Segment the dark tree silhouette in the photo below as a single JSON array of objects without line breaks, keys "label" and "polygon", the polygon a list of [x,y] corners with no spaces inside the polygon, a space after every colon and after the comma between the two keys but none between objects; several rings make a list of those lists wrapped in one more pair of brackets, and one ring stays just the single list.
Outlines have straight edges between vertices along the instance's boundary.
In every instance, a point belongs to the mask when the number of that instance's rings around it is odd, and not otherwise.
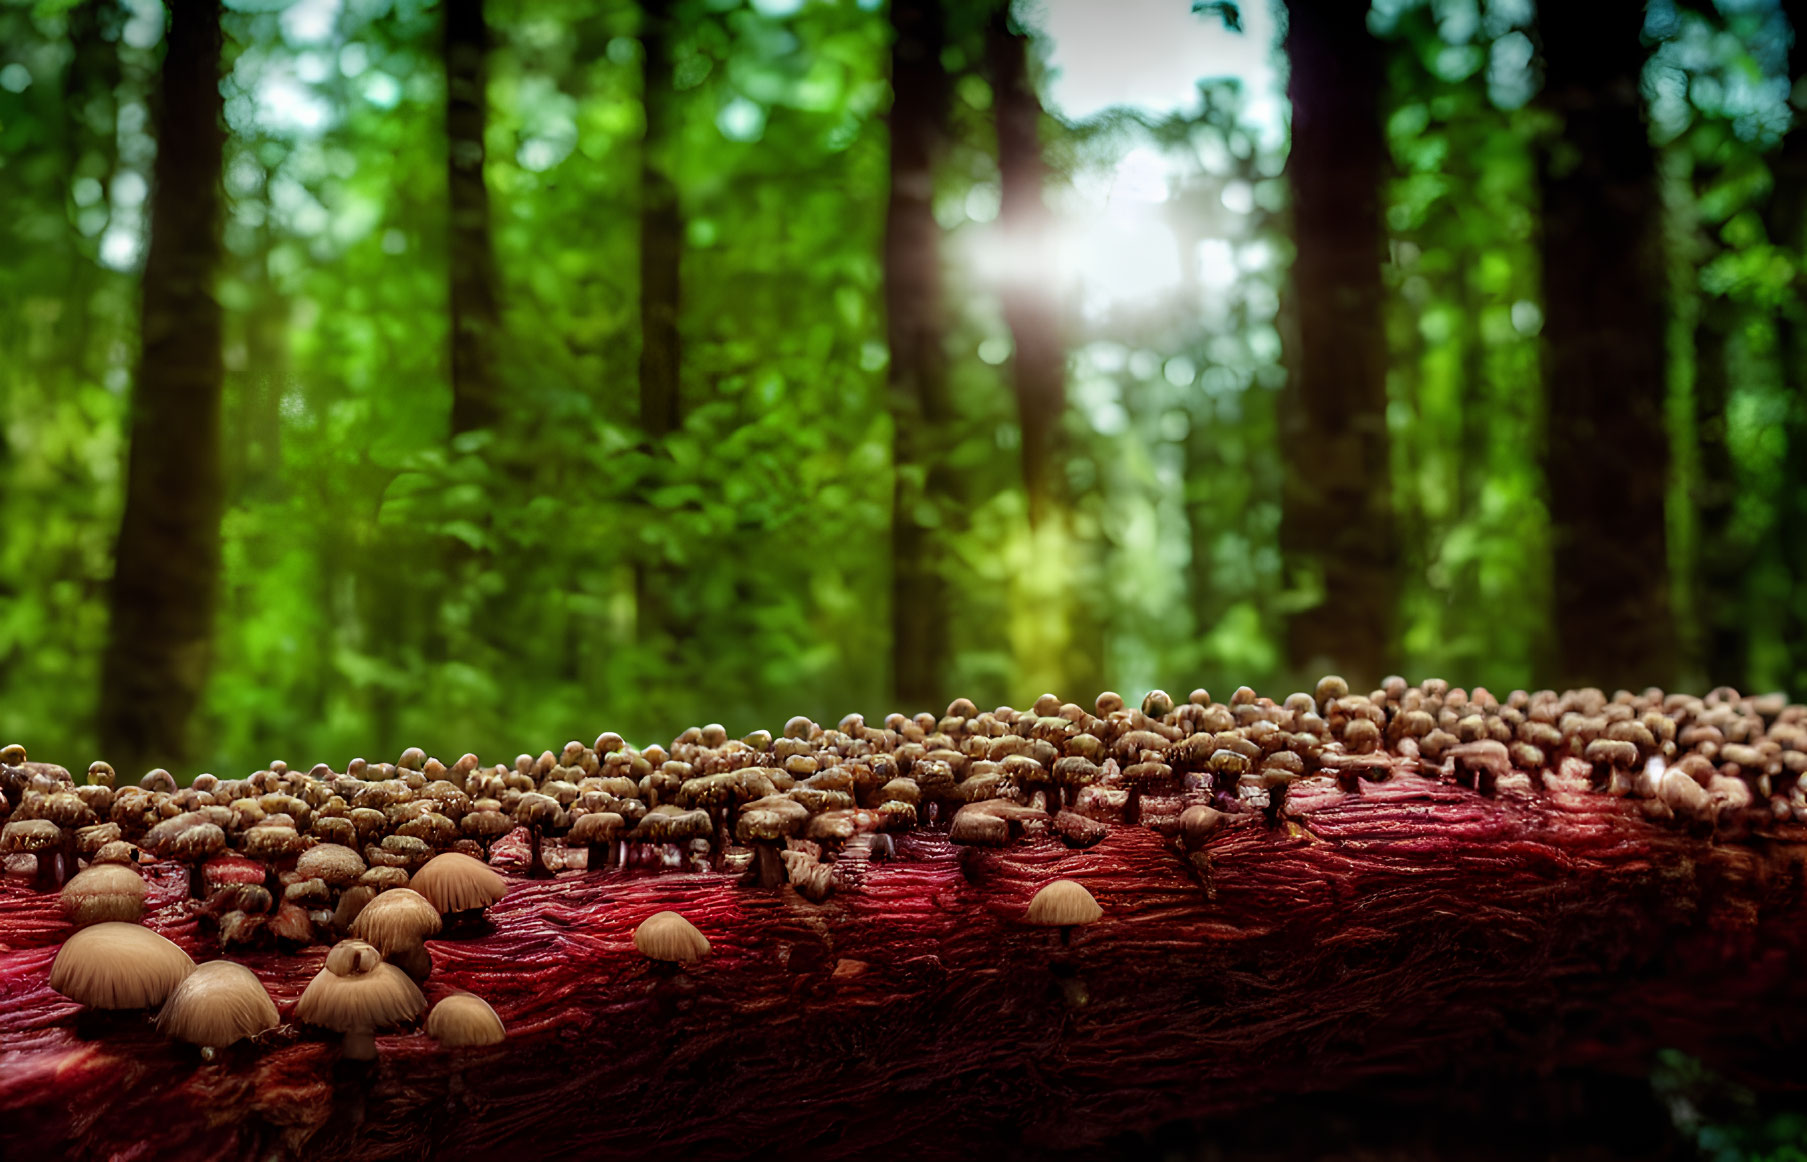
[{"label": "dark tree silhouette", "polygon": [[643,54],[643,104],[645,124],[640,167],[640,249],[642,345],[639,368],[641,427],[655,441],[681,426],[679,306],[683,226],[676,185],[671,176],[668,155],[673,146],[673,68],[671,44],[671,0],[645,0],[640,38]]},{"label": "dark tree silhouette", "polygon": [[[1798,294],[1776,315],[1783,384],[1789,400],[1784,422],[1785,448],[1776,527],[1796,530],[1807,527],[1807,320]],[[1774,179],[1767,225],[1770,239],[1788,252],[1797,264],[1807,261],[1807,132],[1799,127],[1798,121],[1786,135],[1772,163]],[[1789,675],[1789,688],[1796,700],[1807,698],[1807,539],[1797,535],[1776,538],[1790,581],[1788,606],[1784,611],[1781,635],[1795,671]],[[1781,6],[1794,35],[1789,54],[1789,73],[1798,88],[1807,77],[1807,0],[1782,0]]]},{"label": "dark tree silhouette", "polygon": [[933,215],[933,172],[945,138],[949,81],[941,59],[946,32],[939,0],[894,0],[890,7],[892,30],[889,185],[883,258],[889,363],[887,375],[893,424],[892,586],[892,693],[900,705],[927,707],[945,700],[948,601],[935,528],[949,515],[950,481],[939,438],[951,419],[940,262],[940,228]]},{"label": "dark tree silhouette", "polygon": [[494,425],[502,414],[494,343],[499,332],[498,275],[490,225],[489,197],[484,175],[489,35],[482,0],[447,0],[443,27],[450,234],[450,292],[453,405],[450,429],[454,435]]},{"label": "dark tree silhouette", "polygon": [[1011,362],[1021,433],[1023,473],[1031,525],[1040,523],[1060,501],[1059,434],[1065,406],[1065,359],[1058,308],[1049,271],[1036,269],[1030,256],[1046,253],[1046,236],[1051,220],[1042,195],[1046,170],[1038,131],[1042,109],[1028,70],[1028,37],[1010,24],[1008,3],[997,6],[987,27],[987,55],[991,74],[1001,188],[998,228],[1013,256],[1001,295],[1004,316],[1013,336],[1014,354]]},{"label": "dark tree silhouette", "polygon": [[1546,474],[1554,550],[1554,627],[1558,682],[1636,688],[1670,682],[1677,664],[1667,556],[1665,501],[1669,452],[1664,423],[1666,276],[1660,238],[1661,206],[1655,161],[1643,115],[1639,81],[1647,53],[1639,38],[1645,5],[1639,0],[1597,0],[1587,4],[1542,4],[1539,14],[1545,77],[1540,102],[1562,122],[1562,133],[1541,159],[1545,304]]},{"label": "dark tree silhouette", "polygon": [[[655,444],[682,425],[680,306],[684,227],[677,187],[670,171],[676,121],[672,39],[674,25],[672,0],[643,0],[641,25],[643,134],[640,161],[639,241],[641,349],[639,363],[640,425],[644,436]],[[642,646],[658,650],[665,635],[679,635],[679,619],[671,614],[671,571],[657,562],[635,559],[636,638]]]},{"label": "dark tree silhouette", "polygon": [[124,773],[151,765],[177,766],[189,756],[189,723],[203,691],[209,669],[219,572],[222,495],[220,437],[222,383],[221,310],[213,286],[220,253],[223,155],[220,0],[173,0],[154,123],[158,148],[153,169],[148,248],[142,289],[140,357],[132,413],[125,500],[110,591],[110,634],[102,665],[100,732],[104,753]]},{"label": "dark tree silhouette", "polygon": [[1385,239],[1380,197],[1388,166],[1380,116],[1384,61],[1381,46],[1366,28],[1366,5],[1337,0],[1291,0],[1286,35],[1293,137],[1287,166],[1297,253],[1293,268],[1296,340],[1280,411],[1281,445],[1285,462],[1281,543],[1291,572],[1323,590],[1323,601],[1292,616],[1287,631],[1287,660],[1301,674],[1335,668],[1366,687],[1389,670],[1395,596],[1395,535],[1389,466],[1382,273]]},{"label": "dark tree silhouette", "polygon": [[1751,564],[1751,546],[1745,543],[1733,521],[1739,486],[1736,464],[1728,441],[1727,406],[1732,390],[1728,343],[1740,319],[1739,307],[1723,294],[1703,295],[1695,330],[1695,360],[1694,405],[1698,471],[1693,500],[1699,533],[1696,549],[1694,602],[1699,616],[1701,662],[1710,685],[1742,686],[1746,680],[1748,645],[1744,612],[1744,580]]}]

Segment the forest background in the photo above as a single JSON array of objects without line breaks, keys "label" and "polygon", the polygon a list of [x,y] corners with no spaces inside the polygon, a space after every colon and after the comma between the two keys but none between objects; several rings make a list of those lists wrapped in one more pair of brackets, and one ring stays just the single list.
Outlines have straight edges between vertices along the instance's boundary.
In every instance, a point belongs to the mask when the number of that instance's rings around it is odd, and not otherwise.
[{"label": "forest background", "polygon": [[[1733,686],[1807,696],[1807,129],[1803,0],[1593,0],[1538,9],[1528,0],[1250,3],[872,0],[5,0],[0,6],[0,737],[67,764],[240,773],[280,755],[301,766],[422,747],[503,758],[611,729],[646,742],[713,720],[740,734],[803,713],[821,720],[1122,689],[1291,691],[1332,668],[1369,687],[1390,671],[1472,685]],[[1179,97],[1147,100],[1138,78],[1204,44]]]}]

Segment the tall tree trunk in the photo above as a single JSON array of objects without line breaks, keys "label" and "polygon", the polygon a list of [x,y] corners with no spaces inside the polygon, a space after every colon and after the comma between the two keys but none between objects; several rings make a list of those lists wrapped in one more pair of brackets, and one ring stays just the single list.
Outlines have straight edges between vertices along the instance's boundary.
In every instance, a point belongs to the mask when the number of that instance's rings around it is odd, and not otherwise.
[{"label": "tall tree trunk", "polygon": [[1695,602],[1702,630],[1701,659],[1709,684],[1739,687],[1745,684],[1749,644],[1744,630],[1744,579],[1751,563],[1749,549],[1734,532],[1733,517],[1739,487],[1735,464],[1728,443],[1727,407],[1732,393],[1728,343],[1738,320],[1738,307],[1721,293],[1702,295],[1695,335],[1694,423],[1699,459],[1694,502],[1697,524]]},{"label": "tall tree trunk", "polygon": [[142,770],[147,763],[179,767],[191,754],[187,728],[208,676],[219,573],[222,496],[219,443],[222,387],[221,311],[212,286],[219,263],[223,126],[222,118],[220,0],[173,0],[155,124],[158,149],[154,163],[149,246],[143,278],[140,361],[133,405],[125,503],[110,591],[110,631],[102,669],[100,733],[105,754],[124,774]]},{"label": "tall tree trunk", "polygon": [[1065,354],[1061,339],[1058,306],[1049,270],[1037,268],[1032,256],[1048,253],[1047,234],[1051,224],[1042,189],[1046,170],[1038,134],[1042,109],[1028,72],[1028,37],[1009,25],[1009,3],[1001,3],[994,11],[987,29],[987,53],[992,79],[1001,189],[999,232],[1012,258],[1001,294],[1003,313],[1015,343],[1012,370],[1020,424],[1023,473],[1031,525],[1039,525],[1060,501],[1058,442],[1065,405]]},{"label": "tall tree trunk", "polygon": [[[643,103],[644,127],[640,163],[640,265],[641,349],[639,366],[640,424],[645,437],[655,444],[683,424],[680,387],[681,345],[678,325],[684,228],[677,188],[670,169],[675,133],[672,37],[672,0],[644,0],[642,9]],[[636,637],[643,644],[655,642],[664,634],[675,631],[678,621],[670,614],[669,571],[655,564],[635,559]]]},{"label": "tall tree trunk", "polygon": [[[1779,313],[1776,321],[1782,382],[1788,399],[1784,423],[1785,451],[1779,493],[1777,528],[1789,530],[1807,529],[1807,323],[1799,293]],[[1771,241],[1785,250],[1799,272],[1807,267],[1807,132],[1798,124],[1807,109],[1795,106],[1796,124],[1786,135],[1772,165],[1774,183],[1770,199],[1768,228]],[[1797,535],[1776,537],[1791,583],[1789,608],[1784,611],[1782,633],[1789,660],[1789,689],[1795,700],[1807,699],[1807,537]],[[1795,35],[1789,56],[1789,73],[1798,87],[1807,73],[1807,0],[1783,0],[1782,7]]]},{"label": "tall tree trunk", "polygon": [[933,215],[933,172],[945,138],[949,81],[941,60],[945,37],[940,0],[892,0],[890,17],[893,29],[889,191],[884,248],[884,290],[890,358],[887,375],[893,424],[892,627],[892,688],[896,706],[932,707],[945,698],[948,603],[936,530],[949,513],[950,484],[941,442],[951,418],[940,262],[940,229]]},{"label": "tall tree trunk", "polygon": [[671,45],[671,0],[645,0],[640,41],[643,49],[643,103],[645,123],[640,170],[640,252],[642,344],[639,373],[642,430],[655,441],[681,426],[679,307],[683,225],[676,185],[670,174],[670,152],[673,146],[673,67]]},{"label": "tall tree trunk", "polygon": [[489,39],[482,0],[447,0],[443,27],[450,234],[451,373],[453,393],[451,431],[453,435],[493,426],[502,415],[495,349],[500,327],[497,293],[498,276],[490,225],[489,199],[484,174],[487,109],[487,54]]},{"label": "tall tree trunk", "polygon": [[1670,456],[1665,427],[1665,270],[1661,244],[1661,205],[1654,154],[1648,139],[1640,96],[1642,0],[1594,0],[1590,3],[1540,5],[1545,77],[1541,103],[1563,121],[1562,138],[1542,158],[1540,181],[1544,211],[1542,249],[1545,288],[1546,432],[1545,465],[1554,551],[1554,625],[1560,681],[1631,689],[1671,682],[1676,663],[1667,554],[1665,496]]},{"label": "tall tree trunk", "polygon": [[1322,601],[1293,615],[1286,630],[1289,667],[1302,674],[1337,668],[1366,690],[1390,669],[1396,592],[1394,523],[1389,460],[1382,275],[1385,235],[1380,199],[1388,165],[1380,112],[1384,56],[1366,24],[1366,5],[1339,0],[1291,0],[1286,34],[1292,123],[1288,171],[1297,253],[1293,268],[1297,342],[1279,415],[1286,466],[1280,543],[1299,582],[1322,589]]}]

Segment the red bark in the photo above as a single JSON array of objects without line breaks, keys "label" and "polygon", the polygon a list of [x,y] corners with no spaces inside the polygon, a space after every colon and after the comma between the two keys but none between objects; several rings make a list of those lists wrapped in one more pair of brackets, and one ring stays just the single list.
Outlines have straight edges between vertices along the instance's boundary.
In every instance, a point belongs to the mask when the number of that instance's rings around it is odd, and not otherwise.
[{"label": "red bark", "polygon": [[[570,1156],[729,1157],[770,1145],[822,1156],[968,1157],[1003,1145],[1081,1147],[1172,1119],[1248,1111],[1283,1096],[1424,1083],[1480,1062],[1521,1077],[1566,1067],[1643,1076],[1659,1048],[1679,1048],[1764,1091],[1797,1084],[1807,1013],[1792,997],[1807,957],[1800,826],[1734,844],[1648,820],[1644,801],[1583,791],[1553,778],[1538,796],[1503,792],[1497,799],[1402,772],[1349,796],[1326,781],[1299,784],[1288,798],[1295,824],[1276,831],[1243,814],[1214,834],[1192,862],[1156,830],[1121,825],[1083,852],[1046,839],[960,856],[937,832],[903,837],[895,863],[848,866],[848,883],[822,906],[708,873],[595,872],[531,882],[514,875],[487,936],[430,942],[429,1000],[468,988],[498,1009],[511,1038],[495,1050],[448,1054],[419,1032],[384,1035],[369,1073],[335,1072],[338,1037],[289,1024],[211,1065],[155,1037],[143,1017],[86,1018],[45,984],[55,945],[69,933],[54,900],[8,881],[0,896],[0,1137],[21,1156],[207,1158],[297,1152],[347,1158],[473,1156],[523,1144]],[[663,908],[681,910],[712,941],[713,955],[679,975],[657,972],[633,950],[633,927]],[[1063,947],[1057,932],[1020,923],[1031,894],[1056,876],[1082,881],[1105,912]],[[146,923],[201,957],[213,955],[185,901],[179,865],[155,864]],[[326,949],[243,956],[270,988],[286,1021]],[[519,831],[496,854],[518,869],[526,850]]]}]

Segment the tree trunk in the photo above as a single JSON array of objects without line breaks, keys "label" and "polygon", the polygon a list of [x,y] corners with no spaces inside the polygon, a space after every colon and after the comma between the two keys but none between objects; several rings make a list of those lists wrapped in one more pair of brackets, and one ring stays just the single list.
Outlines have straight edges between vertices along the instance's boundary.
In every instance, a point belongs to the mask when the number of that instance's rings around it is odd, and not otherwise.
[{"label": "tree trunk", "polygon": [[[643,435],[655,445],[682,425],[680,383],[681,345],[678,325],[684,228],[677,189],[669,168],[675,143],[671,0],[645,0],[642,11],[643,97],[644,129],[640,162],[640,281],[641,349],[639,366],[640,420]],[[644,646],[675,630],[677,619],[670,614],[670,571],[636,557],[634,572],[637,641]]]},{"label": "tree trunk", "polygon": [[488,33],[482,0],[446,0],[443,31],[446,107],[449,219],[452,408],[451,431],[453,435],[493,426],[503,415],[494,347],[500,328],[497,294],[498,274],[491,235],[489,201],[484,177]]},{"label": "tree trunk", "polygon": [[1388,444],[1382,277],[1385,237],[1380,197],[1388,166],[1379,106],[1384,72],[1381,47],[1366,27],[1366,6],[1335,0],[1291,0],[1286,38],[1292,110],[1291,149],[1287,165],[1297,252],[1293,268],[1298,340],[1281,406],[1280,423],[1285,460],[1281,544],[1299,584],[1322,591],[1319,603],[1292,616],[1287,629],[1287,661],[1299,673],[1343,671],[1357,688],[1368,689],[1390,668],[1395,604],[1395,540]]},{"label": "tree trunk", "polygon": [[944,701],[948,634],[948,604],[936,530],[950,513],[950,483],[940,441],[951,419],[940,259],[940,229],[933,215],[933,172],[945,138],[949,83],[940,57],[945,39],[940,0],[893,0],[889,14],[893,29],[889,191],[884,248],[884,290],[890,358],[887,375],[893,424],[892,631],[892,689],[896,705],[931,708]]},{"label": "tree trunk", "polygon": [[1028,72],[1028,36],[1010,27],[1008,3],[997,6],[987,27],[987,54],[991,72],[1001,188],[998,230],[1011,262],[1001,292],[1003,313],[1013,338],[1012,372],[1020,422],[1023,474],[1031,526],[1039,525],[1060,501],[1059,430],[1065,407],[1065,357],[1051,271],[1033,257],[1048,252],[1051,222],[1042,191],[1046,169],[1039,139],[1040,104]]},{"label": "tree trunk", "polygon": [[149,246],[143,278],[140,363],[133,406],[125,501],[110,591],[110,630],[102,668],[100,731],[103,749],[123,774],[155,764],[179,769],[191,755],[187,729],[208,675],[218,581],[222,498],[219,442],[222,386],[221,312],[212,284],[219,264],[222,156],[220,0],[173,0],[158,103]]},{"label": "tree trunk", "polygon": [[1699,654],[1710,686],[1745,686],[1749,645],[1744,629],[1744,579],[1751,564],[1749,548],[1737,532],[1733,517],[1739,486],[1735,465],[1728,443],[1727,406],[1732,393],[1728,341],[1738,322],[1738,307],[1722,294],[1703,294],[1695,334],[1694,412],[1699,462],[1694,502],[1697,528],[1695,603],[1702,634]]},{"label": "tree trunk", "polygon": [[1545,463],[1554,554],[1554,624],[1560,681],[1611,688],[1667,684],[1676,665],[1664,517],[1669,456],[1665,427],[1665,269],[1660,239],[1661,205],[1655,162],[1644,121],[1639,84],[1646,53],[1639,40],[1642,0],[1598,0],[1594,3],[1543,5],[1539,12],[1545,67],[1543,107],[1563,120],[1562,138],[1541,159],[1540,182],[1544,209],[1542,251],[1545,286],[1546,434]]},{"label": "tree trunk", "polygon": [[[1807,320],[1798,294],[1780,310],[1776,321],[1782,384],[1788,399],[1784,422],[1785,449],[1776,518],[1778,529],[1807,529]],[[1799,271],[1807,264],[1807,132],[1799,127],[1800,110],[1796,109],[1797,124],[1787,133],[1772,163],[1773,182],[1768,223],[1770,241],[1784,249]],[[1790,602],[1782,618],[1783,643],[1787,651],[1789,688],[1796,699],[1807,698],[1807,539],[1797,535],[1777,538],[1790,581]],[[1783,0],[1782,8],[1796,36],[1789,54],[1789,74],[1799,84],[1807,72],[1807,0]]]}]

